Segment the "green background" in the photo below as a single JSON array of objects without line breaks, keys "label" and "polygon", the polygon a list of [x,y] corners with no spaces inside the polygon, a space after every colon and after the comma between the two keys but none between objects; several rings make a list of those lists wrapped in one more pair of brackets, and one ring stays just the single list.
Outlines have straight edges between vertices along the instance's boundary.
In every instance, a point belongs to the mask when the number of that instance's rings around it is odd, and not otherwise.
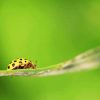
[{"label": "green background", "polygon": [[[0,0],[0,69],[6,70],[7,64],[12,60],[16,58],[21,57],[27,58],[33,61],[37,60],[39,68],[44,67],[61,62],[67,60],[71,59],[77,55],[91,48],[97,47],[100,43],[100,1],[92,0],[36,0]],[[40,78],[26,77],[0,77],[0,100],[100,100],[100,70],[90,70],[92,71],[74,73]]]}]

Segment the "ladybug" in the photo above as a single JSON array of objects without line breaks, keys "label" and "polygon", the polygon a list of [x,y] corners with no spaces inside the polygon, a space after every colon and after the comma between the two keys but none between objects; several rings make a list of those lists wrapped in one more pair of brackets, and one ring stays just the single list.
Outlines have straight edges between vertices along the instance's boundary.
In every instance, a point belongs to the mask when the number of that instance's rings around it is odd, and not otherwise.
[{"label": "ladybug", "polygon": [[31,61],[23,58],[18,58],[14,60],[8,65],[7,69],[10,70],[23,69],[36,69],[36,67],[37,65],[32,63]]}]

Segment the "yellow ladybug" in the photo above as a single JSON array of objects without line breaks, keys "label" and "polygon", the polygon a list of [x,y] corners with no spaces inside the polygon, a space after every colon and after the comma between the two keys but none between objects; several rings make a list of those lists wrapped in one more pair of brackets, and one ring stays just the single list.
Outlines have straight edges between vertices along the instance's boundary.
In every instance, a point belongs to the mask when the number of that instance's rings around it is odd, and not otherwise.
[{"label": "yellow ladybug", "polygon": [[37,65],[32,63],[31,61],[23,58],[19,58],[14,60],[8,65],[7,69],[10,70],[23,69],[36,69],[36,67]]}]

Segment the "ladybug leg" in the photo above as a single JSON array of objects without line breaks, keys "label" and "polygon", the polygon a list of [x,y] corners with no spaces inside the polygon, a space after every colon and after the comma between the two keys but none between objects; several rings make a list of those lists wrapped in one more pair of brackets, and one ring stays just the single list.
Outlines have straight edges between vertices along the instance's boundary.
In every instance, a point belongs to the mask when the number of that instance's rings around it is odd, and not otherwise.
[{"label": "ladybug leg", "polygon": [[26,64],[24,66],[25,69],[31,68],[32,64],[30,63]]},{"label": "ladybug leg", "polygon": [[33,65],[32,63],[32,69],[36,69],[36,64]]},{"label": "ladybug leg", "polygon": [[19,66],[19,69],[24,69],[24,66]]},{"label": "ladybug leg", "polygon": [[35,69],[36,67],[36,65],[35,64],[29,63],[27,66],[27,68]]}]

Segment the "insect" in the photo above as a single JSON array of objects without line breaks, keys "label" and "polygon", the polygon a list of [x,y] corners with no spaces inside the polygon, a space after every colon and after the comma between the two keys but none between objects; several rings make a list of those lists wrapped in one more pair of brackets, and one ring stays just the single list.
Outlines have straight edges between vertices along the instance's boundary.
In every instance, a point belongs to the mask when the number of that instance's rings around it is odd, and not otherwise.
[{"label": "insect", "polygon": [[36,67],[37,65],[32,63],[31,61],[23,58],[18,58],[14,60],[8,65],[7,69],[10,70],[23,69],[36,69]]}]

